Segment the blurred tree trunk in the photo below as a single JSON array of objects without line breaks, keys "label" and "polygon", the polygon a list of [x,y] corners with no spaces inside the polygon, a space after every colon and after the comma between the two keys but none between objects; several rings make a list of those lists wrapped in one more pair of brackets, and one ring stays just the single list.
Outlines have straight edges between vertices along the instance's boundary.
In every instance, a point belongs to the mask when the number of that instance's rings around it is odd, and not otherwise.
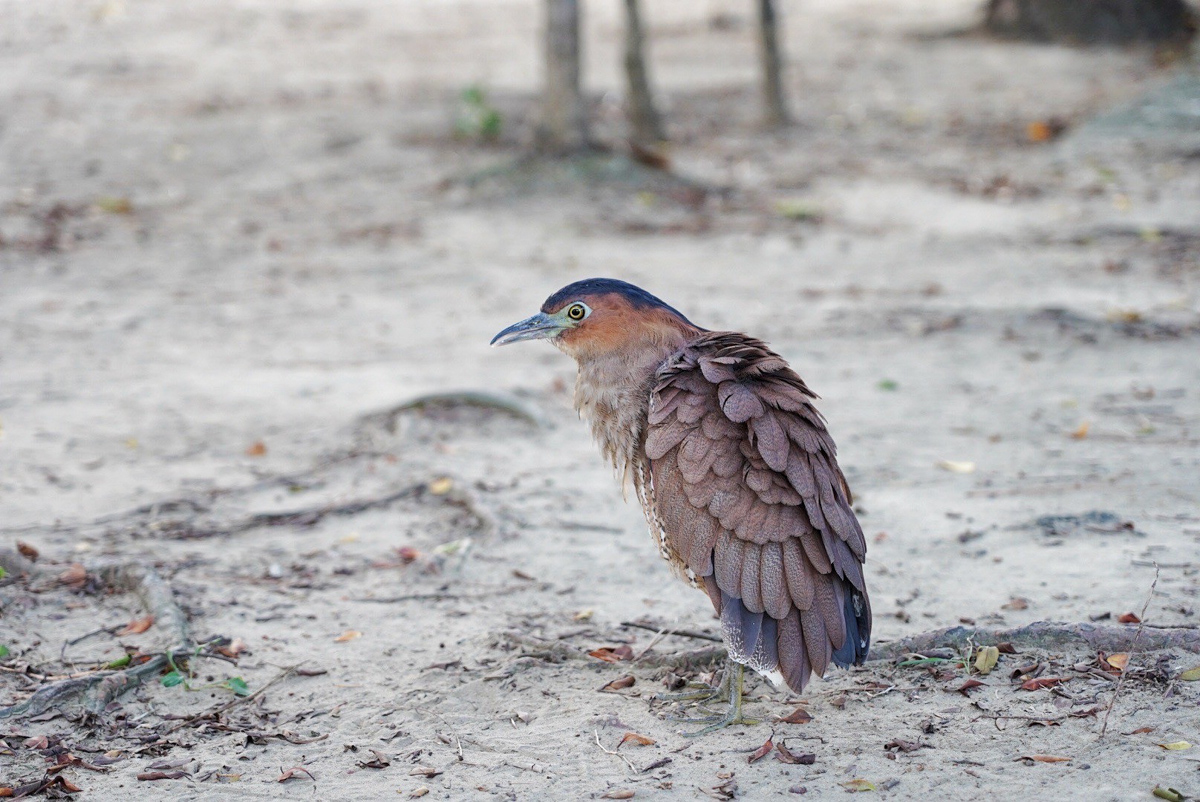
[{"label": "blurred tree trunk", "polygon": [[1126,44],[1138,42],[1185,43],[1195,34],[1196,19],[1185,0],[988,0],[984,9],[984,30],[1000,37],[1045,42],[1062,42],[1072,44]]},{"label": "blurred tree trunk", "polygon": [[787,125],[790,120],[785,99],[782,78],[782,60],[778,38],[778,19],[774,0],[759,0],[760,44],[760,53],[762,65],[762,83],[764,122],[768,127],[775,128]]},{"label": "blurred tree trunk", "polygon": [[665,139],[661,118],[654,104],[644,53],[645,49],[638,0],[625,0],[626,19],[624,64],[628,86],[627,111],[632,127],[632,137],[635,141],[646,144],[657,142]]},{"label": "blurred tree trunk", "polygon": [[545,0],[545,79],[541,115],[536,137],[538,150],[560,154],[584,149],[589,145],[586,104],[581,89],[581,0]]}]

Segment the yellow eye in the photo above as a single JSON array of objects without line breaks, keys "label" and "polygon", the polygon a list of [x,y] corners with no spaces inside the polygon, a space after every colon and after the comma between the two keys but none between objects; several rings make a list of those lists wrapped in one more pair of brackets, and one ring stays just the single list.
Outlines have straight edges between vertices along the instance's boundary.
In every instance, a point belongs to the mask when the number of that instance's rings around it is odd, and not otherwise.
[{"label": "yellow eye", "polygon": [[572,305],[567,311],[567,317],[574,321],[580,321],[586,316],[586,308],[581,304],[576,303]]}]

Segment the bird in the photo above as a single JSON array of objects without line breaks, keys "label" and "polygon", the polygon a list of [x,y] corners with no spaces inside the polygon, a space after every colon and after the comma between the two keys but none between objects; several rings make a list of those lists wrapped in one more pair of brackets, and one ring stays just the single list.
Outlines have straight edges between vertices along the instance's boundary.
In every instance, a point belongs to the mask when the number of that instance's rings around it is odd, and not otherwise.
[{"label": "bird", "polygon": [[705,330],[647,291],[618,279],[591,278],[571,283],[549,296],[537,314],[503,329],[491,341],[493,347],[528,340],[547,340],[578,363],[573,403],[623,484],[632,483],[660,554],[682,580],[706,593],[719,619],[728,659],[721,683],[705,697],[726,695],[727,711],[697,735],[734,724],[753,724],[741,709],[745,667],[756,671],[777,687],[801,693],[812,675],[824,676],[831,665],[842,667],[864,663],[870,647],[871,611],[864,575],[866,542],[853,508],[853,496],[836,459],[836,446],[813,402],[817,397],[786,361],[760,340],[738,332]]}]

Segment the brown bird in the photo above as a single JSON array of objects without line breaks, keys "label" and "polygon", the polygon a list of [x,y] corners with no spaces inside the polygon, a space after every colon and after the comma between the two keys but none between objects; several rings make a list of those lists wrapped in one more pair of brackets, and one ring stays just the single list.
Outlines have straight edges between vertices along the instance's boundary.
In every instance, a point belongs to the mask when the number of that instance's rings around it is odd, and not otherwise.
[{"label": "brown bird", "polygon": [[576,409],[590,422],[596,441],[623,479],[632,481],[661,554],[681,578],[707,593],[721,620],[722,636],[732,661],[716,694],[728,691],[729,712],[705,732],[733,723],[749,723],[740,710],[744,665],[800,693],[812,673],[823,676],[831,663],[843,667],[864,662],[869,648],[871,613],[863,573],[866,545],[833,442],[813,402],[815,395],[785,361],[760,341],[741,333],[703,330],[660,299],[624,281],[594,278],[572,283],[550,296],[537,314],[497,333],[492,345],[546,338],[579,364],[574,399]]}]

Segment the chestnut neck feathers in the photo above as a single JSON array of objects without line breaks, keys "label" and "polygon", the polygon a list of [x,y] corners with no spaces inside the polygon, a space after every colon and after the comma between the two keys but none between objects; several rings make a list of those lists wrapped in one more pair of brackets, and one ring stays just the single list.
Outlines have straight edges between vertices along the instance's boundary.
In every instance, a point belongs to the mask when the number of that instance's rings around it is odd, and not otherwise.
[{"label": "chestnut neck feathers", "polygon": [[[593,310],[585,325],[563,334],[554,341],[558,348],[576,360],[578,369],[574,398],[575,409],[588,421],[603,454],[623,477],[636,460],[636,454],[644,437],[650,394],[658,368],[670,357],[704,332],[675,310],[641,290],[618,282],[616,290],[606,285],[588,294],[562,291],[551,298],[543,308],[553,312],[556,295],[564,295],[559,307],[573,299],[583,299]],[[637,294],[624,291],[624,287],[631,287]]]}]

